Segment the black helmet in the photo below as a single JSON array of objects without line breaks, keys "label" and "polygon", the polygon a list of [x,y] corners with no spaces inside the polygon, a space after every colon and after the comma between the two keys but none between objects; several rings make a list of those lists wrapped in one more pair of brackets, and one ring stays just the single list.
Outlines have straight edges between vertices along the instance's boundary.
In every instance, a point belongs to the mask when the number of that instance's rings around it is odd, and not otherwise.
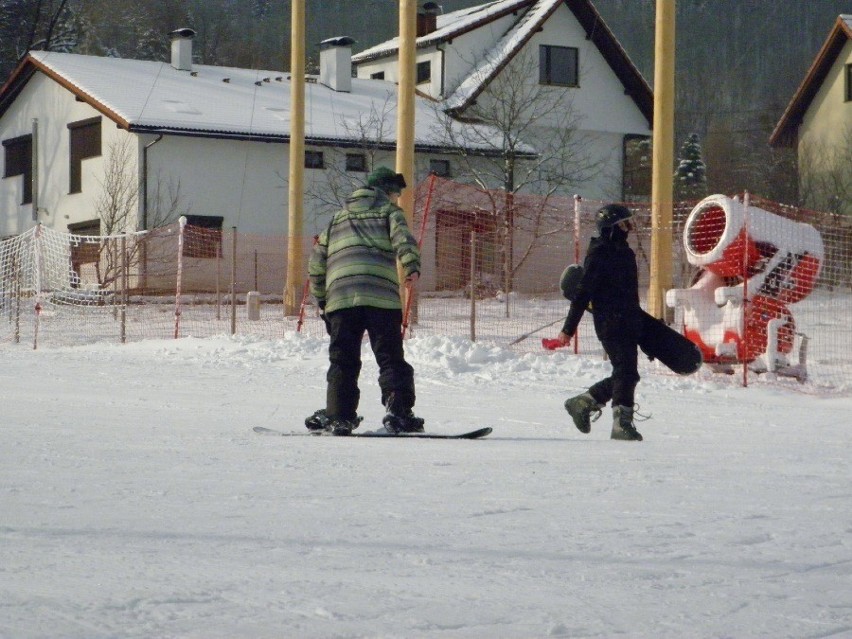
[{"label": "black helmet", "polygon": [[597,230],[600,235],[604,235],[604,231],[613,227],[621,221],[629,219],[633,217],[633,213],[624,206],[617,204],[608,204],[598,210],[595,217]]}]

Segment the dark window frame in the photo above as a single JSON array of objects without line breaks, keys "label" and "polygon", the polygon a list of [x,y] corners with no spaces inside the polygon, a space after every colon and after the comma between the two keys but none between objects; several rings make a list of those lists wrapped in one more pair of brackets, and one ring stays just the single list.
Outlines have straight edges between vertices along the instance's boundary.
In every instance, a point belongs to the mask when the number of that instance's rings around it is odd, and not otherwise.
[{"label": "dark window frame", "polygon": [[310,150],[306,150],[304,157],[304,167],[307,169],[318,169],[320,170],[325,169],[324,153],[322,151]]},{"label": "dark window frame", "polygon": [[852,102],[852,63],[850,63],[845,65],[845,102]]},{"label": "dark window frame", "polygon": [[365,154],[347,153],[345,159],[345,170],[349,172],[359,172],[366,173],[368,170],[367,159]]},{"label": "dark window frame", "polygon": [[102,129],[101,122],[102,118],[100,116],[67,124],[69,135],[69,194],[82,193],[82,160],[102,156]]},{"label": "dark window frame", "polygon": [[431,81],[431,60],[427,60],[416,63],[416,84],[425,83]]},{"label": "dark window frame", "polygon": [[4,149],[4,178],[23,176],[22,200],[20,204],[32,204],[32,155],[33,151],[32,144],[33,138],[31,133],[2,141]]},{"label": "dark window frame", "polygon": [[[638,152],[643,142],[652,140],[650,136],[634,134],[625,134],[622,141],[622,174],[621,178],[622,188],[622,201],[650,201],[651,193],[651,164],[644,166],[640,165]],[[639,191],[646,191],[645,194]]]},{"label": "dark window frame", "polygon": [[[539,83],[548,86],[579,87],[579,49],[575,47],[569,47],[553,45],[539,45]],[[561,59],[566,54],[567,58]]]},{"label": "dark window frame", "polygon": [[439,177],[448,178],[452,177],[450,160],[442,159],[429,159],[429,169],[430,173]]},{"label": "dark window frame", "polygon": [[222,216],[192,215],[187,214],[185,216],[187,226],[192,226],[202,230],[189,242],[183,242],[183,256],[191,258],[222,258],[223,226],[224,219]]},{"label": "dark window frame", "polygon": [[385,71],[381,71],[370,74],[370,79],[375,80],[384,80],[385,78]]}]

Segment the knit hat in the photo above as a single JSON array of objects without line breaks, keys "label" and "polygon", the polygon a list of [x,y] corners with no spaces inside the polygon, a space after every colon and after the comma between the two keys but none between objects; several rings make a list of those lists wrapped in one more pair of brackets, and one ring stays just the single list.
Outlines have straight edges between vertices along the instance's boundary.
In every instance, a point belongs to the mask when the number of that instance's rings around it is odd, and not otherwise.
[{"label": "knit hat", "polygon": [[395,173],[390,169],[384,166],[379,166],[367,177],[367,186],[372,187],[379,188],[388,193],[401,193],[402,189],[407,186],[403,175],[399,173]]}]

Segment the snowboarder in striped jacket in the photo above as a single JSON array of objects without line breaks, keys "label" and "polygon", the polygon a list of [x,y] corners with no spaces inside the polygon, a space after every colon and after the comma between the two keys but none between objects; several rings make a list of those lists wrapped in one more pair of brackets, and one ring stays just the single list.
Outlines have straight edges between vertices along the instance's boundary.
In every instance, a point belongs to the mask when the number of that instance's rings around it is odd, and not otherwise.
[{"label": "snowboarder in striped jacket", "polygon": [[367,332],[379,369],[379,386],[387,413],[383,420],[386,431],[395,432],[423,432],[423,420],[414,416],[412,410],[415,402],[414,371],[404,358],[402,335],[402,302],[400,296],[397,259],[407,284],[413,284],[420,276],[420,252],[397,201],[406,184],[403,176],[385,167],[379,167],[368,176],[367,185],[353,192],[342,210],[334,215],[328,227],[318,238],[309,261],[310,288],[326,321],[330,339],[326,407],[307,419],[306,426],[313,430],[326,430],[336,435],[348,435],[360,422],[357,413],[360,396],[358,381],[361,365],[361,346],[363,335]]}]

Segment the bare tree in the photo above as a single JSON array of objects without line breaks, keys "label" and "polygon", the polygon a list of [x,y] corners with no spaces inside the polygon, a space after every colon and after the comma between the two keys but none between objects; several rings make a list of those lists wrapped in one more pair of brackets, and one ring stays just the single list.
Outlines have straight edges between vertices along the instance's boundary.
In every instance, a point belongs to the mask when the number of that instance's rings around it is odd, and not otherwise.
[{"label": "bare tree", "polygon": [[[565,232],[570,220],[565,211],[553,206],[553,198],[574,193],[583,185],[601,176],[605,170],[605,159],[593,155],[594,142],[591,135],[581,130],[581,117],[573,102],[573,93],[570,88],[542,85],[535,80],[538,76],[538,60],[530,51],[520,53],[485,87],[475,102],[461,113],[443,113],[441,104],[437,105],[443,134],[461,158],[457,178],[475,183],[485,192],[495,187],[502,188],[502,197],[493,197],[493,217],[501,220],[503,264],[505,291],[511,291],[513,277],[531,256],[544,238]],[[515,205],[518,194],[535,194],[523,208]],[[522,245],[517,245],[516,238],[522,238]],[[461,119],[468,125],[458,126]]]},{"label": "bare tree", "polygon": [[379,162],[379,158],[391,153],[393,148],[392,126],[395,104],[395,96],[389,92],[384,102],[380,105],[372,105],[370,110],[361,114],[356,120],[339,117],[338,123],[351,145],[346,148],[330,147],[324,150],[324,181],[308,184],[305,194],[315,204],[313,208],[315,219],[322,215],[338,210],[344,206],[346,198],[364,182],[366,176]]},{"label": "bare tree", "polygon": [[[100,242],[96,254],[90,251],[87,260],[93,263],[98,285],[102,289],[117,285],[125,270],[132,270],[140,265],[142,260],[149,261],[151,256],[147,255],[145,238],[132,235],[138,225],[140,186],[131,160],[132,146],[130,137],[124,137],[110,144],[104,159],[104,170],[100,194],[93,204],[101,225],[101,235],[106,237]],[[176,221],[179,216],[187,212],[181,204],[180,183],[170,182],[166,184],[158,177],[155,184],[153,201],[149,217],[149,228],[161,227]],[[119,236],[125,236],[126,241],[122,244]]]}]

